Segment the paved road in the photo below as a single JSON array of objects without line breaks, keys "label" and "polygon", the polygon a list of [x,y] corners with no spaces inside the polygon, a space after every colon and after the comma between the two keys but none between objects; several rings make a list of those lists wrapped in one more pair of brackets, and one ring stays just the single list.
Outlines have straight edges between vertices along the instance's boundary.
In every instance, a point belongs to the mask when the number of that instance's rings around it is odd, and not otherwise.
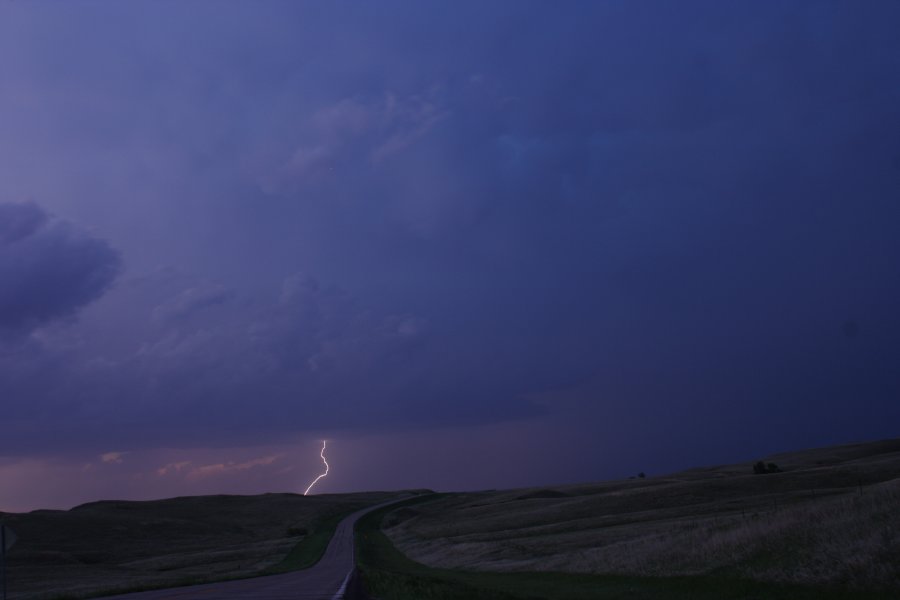
[{"label": "paved road", "polygon": [[353,527],[358,518],[370,511],[400,500],[396,500],[354,512],[340,522],[321,560],[311,568],[291,573],[241,580],[151,591],[104,597],[104,600],[235,600],[239,599],[270,600],[335,600],[343,597],[343,589],[354,566]]}]

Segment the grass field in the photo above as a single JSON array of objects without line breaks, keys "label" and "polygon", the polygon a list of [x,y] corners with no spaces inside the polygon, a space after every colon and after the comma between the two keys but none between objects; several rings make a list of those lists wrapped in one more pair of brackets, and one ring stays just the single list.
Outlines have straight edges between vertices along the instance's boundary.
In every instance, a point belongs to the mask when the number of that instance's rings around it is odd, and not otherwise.
[{"label": "grass field", "polygon": [[[900,440],[776,455],[765,460],[779,464],[785,472],[760,475],[752,473],[752,463],[696,469],[663,477],[548,488],[447,495],[426,503],[394,509],[384,516],[384,544],[394,544],[403,553],[394,555],[383,546],[379,553],[396,558],[395,564],[369,562],[370,581],[386,598],[454,598],[452,594],[428,596],[425,591],[402,593],[424,579],[491,589],[518,597],[567,598],[641,597],[780,598],[900,597]],[[549,590],[561,586],[567,590],[562,596]],[[651,590],[662,584],[665,595]],[[394,582],[379,589],[379,580]]]},{"label": "grass field", "polygon": [[310,566],[320,558],[340,518],[358,509],[398,496],[392,492],[326,495],[267,494],[255,496],[202,496],[143,502],[106,501],[87,504],[65,511],[37,511],[19,514],[1,514],[0,518],[18,534],[19,540],[9,555],[9,600],[40,600],[87,597],[100,594],[183,585],[286,571]]},{"label": "grass field", "polygon": [[[381,531],[381,527],[397,509],[390,507],[364,517],[357,526],[358,560],[369,596],[381,600],[637,600],[643,599],[666,600],[893,600],[897,596],[891,592],[864,591],[797,584],[783,584],[757,581],[726,575],[704,575],[669,577],[613,575],[585,575],[544,572],[499,573],[433,568],[411,560],[400,552]],[[410,502],[407,506],[431,500],[422,498]]]}]

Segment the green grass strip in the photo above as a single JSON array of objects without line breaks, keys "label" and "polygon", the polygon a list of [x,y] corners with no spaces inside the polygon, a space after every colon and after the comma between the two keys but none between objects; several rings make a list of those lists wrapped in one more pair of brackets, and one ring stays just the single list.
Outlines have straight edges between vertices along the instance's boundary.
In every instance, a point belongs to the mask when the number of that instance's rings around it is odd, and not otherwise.
[{"label": "green grass strip", "polygon": [[291,549],[281,562],[265,570],[261,574],[265,575],[283,573],[305,569],[313,566],[321,559],[341,520],[358,509],[354,509],[325,518],[316,523],[312,532],[307,535]]},{"label": "green grass strip", "polygon": [[432,568],[411,560],[399,551],[380,529],[382,520],[388,513],[401,507],[437,499],[440,495],[430,495],[387,507],[364,516],[356,525],[357,560],[369,595],[380,600],[635,600],[643,599],[666,600],[889,600],[896,597],[884,593],[855,591],[786,584],[769,583],[731,577],[712,576],[656,577],[608,575],[585,575],[539,572],[497,573],[464,571]]}]

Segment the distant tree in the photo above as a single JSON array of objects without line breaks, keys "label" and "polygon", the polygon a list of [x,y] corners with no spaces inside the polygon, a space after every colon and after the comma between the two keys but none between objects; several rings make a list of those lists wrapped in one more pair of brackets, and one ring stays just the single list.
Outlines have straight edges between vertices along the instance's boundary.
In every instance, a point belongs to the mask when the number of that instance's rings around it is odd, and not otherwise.
[{"label": "distant tree", "polygon": [[640,472],[637,477],[642,479],[646,477],[645,473],[644,472]]},{"label": "distant tree", "polygon": [[756,474],[779,473],[783,471],[774,463],[769,463],[767,464],[762,461],[757,461],[753,466],[753,472]]}]

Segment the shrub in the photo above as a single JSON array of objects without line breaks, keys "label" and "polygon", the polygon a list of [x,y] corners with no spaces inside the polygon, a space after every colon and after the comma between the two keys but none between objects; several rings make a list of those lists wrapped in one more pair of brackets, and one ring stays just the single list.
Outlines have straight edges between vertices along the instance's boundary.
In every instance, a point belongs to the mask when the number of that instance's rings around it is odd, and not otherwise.
[{"label": "shrub", "polygon": [[769,463],[767,464],[762,461],[757,461],[753,466],[753,472],[756,474],[779,473],[783,471],[774,463]]}]

